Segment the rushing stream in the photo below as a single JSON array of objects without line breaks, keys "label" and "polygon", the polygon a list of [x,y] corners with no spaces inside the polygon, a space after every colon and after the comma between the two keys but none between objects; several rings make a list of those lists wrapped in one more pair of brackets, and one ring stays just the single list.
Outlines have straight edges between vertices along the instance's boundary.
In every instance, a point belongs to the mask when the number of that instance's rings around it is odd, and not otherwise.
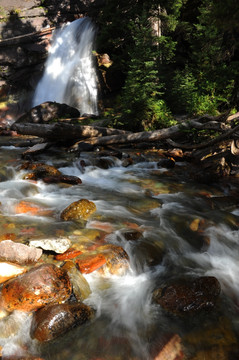
[{"label": "rushing stream", "polygon": [[[28,346],[31,352],[47,360],[121,360],[154,359],[163,341],[171,334],[177,334],[181,337],[187,360],[212,359],[236,359],[238,354],[239,258],[238,236],[239,210],[236,206],[223,209],[217,204],[212,206],[213,199],[223,199],[235,186],[224,182],[207,186],[191,180],[190,173],[193,169],[183,162],[177,162],[175,167],[169,170],[157,166],[158,158],[157,152],[132,152],[133,164],[126,167],[122,166],[122,160],[114,157],[106,157],[112,166],[104,170],[95,164],[96,153],[71,154],[52,150],[47,156],[39,155],[37,161],[55,165],[63,174],[79,176],[83,184],[72,186],[64,186],[57,184],[46,184],[41,181],[34,181],[23,180],[24,170],[19,170],[22,163],[21,154],[25,149],[1,146],[0,164],[1,239],[12,238],[25,243],[31,238],[54,236],[61,234],[69,237],[79,235],[88,236],[101,227],[106,233],[105,241],[124,247],[130,258],[130,268],[126,275],[103,277],[96,272],[85,275],[93,293],[84,301],[96,309],[95,319],[86,325],[74,328],[59,338],[44,345],[40,345],[30,339],[29,332],[30,320],[28,314],[17,312],[11,315],[13,319],[9,326],[16,326],[20,328],[14,336],[0,321],[0,344],[5,354],[17,353],[23,344]],[[210,312],[192,316],[180,317],[169,314],[152,301],[152,292],[156,286],[174,278],[180,278],[188,275],[213,275],[219,280],[222,290],[217,306]],[[87,198],[96,204],[97,210],[83,226],[78,222],[60,221],[59,213],[72,202],[82,198]],[[14,213],[15,205],[21,200],[29,200],[51,211],[49,216],[37,216]],[[139,239],[126,240],[123,233],[131,229],[136,229],[142,233]],[[82,159],[87,166],[82,169]]]}]

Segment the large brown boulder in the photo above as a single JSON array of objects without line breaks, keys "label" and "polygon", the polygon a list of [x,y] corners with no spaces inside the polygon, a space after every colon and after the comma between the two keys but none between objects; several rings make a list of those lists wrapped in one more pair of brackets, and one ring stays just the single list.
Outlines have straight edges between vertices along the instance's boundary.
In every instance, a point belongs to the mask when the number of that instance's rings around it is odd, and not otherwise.
[{"label": "large brown boulder", "polygon": [[31,326],[30,333],[31,337],[41,342],[44,342],[52,340],[68,331],[72,327],[81,325],[88,321],[92,318],[94,314],[94,310],[88,306],[80,302],[81,303],[63,304],[57,304],[45,306],[34,313]]},{"label": "large brown boulder", "polygon": [[213,309],[215,305],[221,290],[220,283],[215,277],[206,276],[193,279],[185,279],[180,281],[176,281],[170,284],[155,290],[153,294],[153,300],[163,308],[167,311],[176,314],[180,315],[189,314],[195,313],[201,310],[209,310]]},{"label": "large brown boulder", "polygon": [[34,107],[20,117],[16,122],[19,123],[47,123],[47,122],[59,120],[61,118],[72,118],[81,116],[79,110],[66,104],[57,103],[57,102],[48,101]]},{"label": "large brown boulder", "polygon": [[72,286],[69,277],[65,271],[52,264],[44,264],[31,269],[26,273],[4,283],[2,289],[0,297],[0,305],[8,311],[20,310],[21,311],[32,311],[48,304],[62,302],[68,299],[72,292]]}]

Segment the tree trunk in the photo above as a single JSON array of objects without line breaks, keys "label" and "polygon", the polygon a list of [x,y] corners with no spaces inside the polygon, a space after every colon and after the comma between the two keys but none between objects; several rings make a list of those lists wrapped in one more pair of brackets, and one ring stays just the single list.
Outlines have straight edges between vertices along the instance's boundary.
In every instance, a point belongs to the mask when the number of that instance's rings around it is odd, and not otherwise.
[{"label": "tree trunk", "polygon": [[65,123],[45,124],[23,123],[14,123],[11,128],[13,130],[22,135],[29,135],[36,136],[54,141],[64,141],[73,140],[92,137],[97,137],[113,135],[118,134],[129,134],[129,132],[121,130],[111,128],[107,128],[94,126],[88,126],[71,124]]}]

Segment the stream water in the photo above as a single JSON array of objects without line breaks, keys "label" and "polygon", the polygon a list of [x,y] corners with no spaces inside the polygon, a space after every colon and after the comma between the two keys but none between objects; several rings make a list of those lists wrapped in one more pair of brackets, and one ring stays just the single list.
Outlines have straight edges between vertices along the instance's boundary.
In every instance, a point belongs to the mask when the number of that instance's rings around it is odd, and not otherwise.
[{"label": "stream water", "polygon": [[[62,235],[71,237],[79,231],[87,236],[101,225],[111,229],[105,238],[107,242],[123,246],[130,258],[130,271],[122,276],[103,277],[96,273],[85,275],[93,293],[84,301],[96,309],[96,317],[90,324],[75,328],[49,344],[39,345],[30,340],[29,331],[29,315],[22,313],[14,312],[10,325],[19,327],[17,334],[8,336],[7,324],[0,321],[0,344],[5,354],[11,354],[17,351],[23,344],[27,344],[32,353],[37,354],[48,360],[133,360],[154,359],[154,354],[169,334],[178,334],[182,340],[187,360],[212,359],[237,359],[238,349],[239,322],[238,318],[239,294],[239,206],[221,208],[218,204],[212,207],[212,201],[225,198],[229,191],[236,189],[236,183],[220,182],[207,186],[191,180],[190,174],[194,169],[183,162],[176,162],[175,168],[168,170],[157,166],[158,152],[128,152],[133,158],[133,164],[127,167],[122,166],[122,161],[114,157],[106,157],[112,165],[106,170],[95,165],[96,153],[69,154],[54,148],[47,156],[39,155],[37,161],[52,164],[65,174],[80,176],[82,184],[74,186],[61,186],[57,184],[46,184],[41,181],[34,182],[23,180],[24,172],[18,168],[23,162],[21,155],[24,149],[1,146],[0,157],[0,200],[1,204],[0,231],[0,238],[12,237],[25,243],[33,238]],[[174,278],[180,278],[187,275],[213,275],[220,281],[222,290],[217,307],[210,312],[181,318],[167,313],[152,301],[152,292],[157,285]],[[78,222],[61,221],[59,215],[66,206],[81,198],[87,198],[96,204],[97,210],[82,228]],[[52,211],[51,216],[32,216],[14,213],[14,205],[21,200],[30,200]],[[130,229],[141,230],[142,236],[137,240],[126,240],[122,233]],[[82,159],[88,165],[82,170]]]}]

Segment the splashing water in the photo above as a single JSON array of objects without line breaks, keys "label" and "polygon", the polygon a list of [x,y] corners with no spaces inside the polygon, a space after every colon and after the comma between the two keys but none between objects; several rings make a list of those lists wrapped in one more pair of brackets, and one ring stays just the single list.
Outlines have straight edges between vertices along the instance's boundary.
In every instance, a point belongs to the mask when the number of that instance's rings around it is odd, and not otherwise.
[{"label": "splashing water", "polygon": [[47,60],[44,74],[37,87],[35,93],[33,100],[33,106],[36,106],[46,101],[55,101],[61,103],[65,103],[71,106],[78,108],[82,114],[98,114],[97,101],[97,81],[93,61],[92,52],[96,30],[94,24],[87,18],[78,19],[67,25],[57,32],[52,45],[49,51],[49,56]]},{"label": "splashing water", "polygon": [[[112,167],[108,169],[101,169],[94,164],[96,153],[81,153],[79,157],[69,154],[52,153],[51,160],[42,153],[39,160],[55,165],[64,174],[79,176],[82,180],[82,184],[74,186],[60,186],[56,184],[46,184],[42,181],[33,182],[22,179],[26,170],[19,170],[18,155],[22,153],[22,149],[1,148],[0,156],[2,180],[0,184],[0,198],[2,213],[0,219],[0,237],[16,234],[16,238],[25,243],[30,239],[55,235],[62,231],[73,240],[85,241],[85,236],[92,234],[89,230],[97,231],[99,225],[108,225],[112,228],[105,236],[105,241],[124,248],[130,259],[130,267],[128,272],[121,276],[114,275],[105,277],[95,272],[84,275],[92,292],[84,302],[97,310],[93,322],[72,329],[51,343],[42,345],[30,338],[31,314],[15,312],[0,319],[0,344],[4,356],[29,356],[26,352],[38,355],[47,360],[97,360],[152,360],[163,359],[155,354],[161,354],[162,345],[173,334],[178,334],[182,339],[188,360],[219,358],[206,349],[219,347],[224,352],[220,358],[225,358],[231,343],[238,349],[239,323],[238,319],[239,299],[239,271],[238,260],[239,256],[238,241],[239,212],[238,207],[232,212],[212,208],[207,198],[199,195],[201,185],[185,181],[185,171],[182,177],[180,168],[176,166],[173,173],[156,168],[156,162],[150,160],[137,162],[126,168],[122,166],[122,160],[112,158]],[[196,276],[208,275],[217,277],[222,287],[222,292],[216,308],[211,312],[181,319],[167,313],[159,306],[152,301],[153,290],[172,279],[184,277],[185,275]],[[69,204],[83,197],[94,201],[97,207],[96,217],[88,220],[85,228],[81,228],[79,223],[60,222],[58,214]],[[15,206],[21,199],[35,202],[53,210],[53,215],[48,217],[23,214],[15,214]],[[124,235],[126,229],[131,231],[135,228],[142,233],[139,239],[127,240]],[[223,196],[224,190],[211,187],[212,194]],[[208,241],[206,248],[196,245],[202,238]],[[82,159],[87,165],[83,171],[80,165]],[[199,229],[194,228],[195,219]],[[170,351],[173,355],[174,347]]]}]

